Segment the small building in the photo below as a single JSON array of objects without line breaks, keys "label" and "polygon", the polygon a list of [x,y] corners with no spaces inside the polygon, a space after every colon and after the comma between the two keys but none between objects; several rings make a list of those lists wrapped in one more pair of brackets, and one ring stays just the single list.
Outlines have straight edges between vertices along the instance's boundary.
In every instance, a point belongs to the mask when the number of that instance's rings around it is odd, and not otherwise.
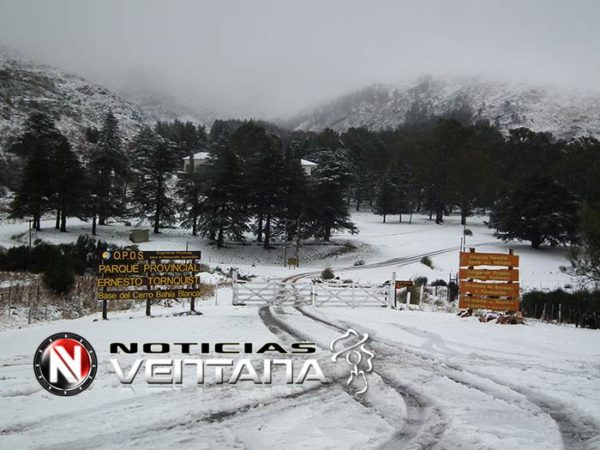
[{"label": "small building", "polygon": [[[193,155],[193,162],[194,172],[200,171],[207,163],[211,155],[207,152],[198,152]],[[190,156],[186,156],[188,157],[183,158],[183,172],[187,173],[191,172],[192,165]]]},{"label": "small building", "polygon": [[317,165],[316,163],[303,159],[301,159],[301,165],[304,171],[307,176],[312,176],[312,171]]}]

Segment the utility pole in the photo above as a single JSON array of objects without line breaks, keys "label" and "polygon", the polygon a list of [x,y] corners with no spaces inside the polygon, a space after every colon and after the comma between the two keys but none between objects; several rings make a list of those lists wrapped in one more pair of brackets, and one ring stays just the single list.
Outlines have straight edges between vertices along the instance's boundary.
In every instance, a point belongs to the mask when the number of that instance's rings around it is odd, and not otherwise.
[{"label": "utility pole", "polygon": [[97,201],[98,195],[96,194],[92,194],[93,204],[93,209],[92,230],[92,235],[96,236],[97,216]]},{"label": "utility pole", "polygon": [[31,250],[32,244],[32,227],[33,219],[28,219],[28,228],[29,246],[29,250]]}]

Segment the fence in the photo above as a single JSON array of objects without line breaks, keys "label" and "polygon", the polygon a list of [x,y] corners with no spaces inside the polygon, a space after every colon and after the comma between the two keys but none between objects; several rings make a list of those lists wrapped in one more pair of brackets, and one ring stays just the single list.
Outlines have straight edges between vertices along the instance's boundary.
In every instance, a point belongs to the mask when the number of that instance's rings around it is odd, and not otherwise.
[{"label": "fence", "polygon": [[352,307],[377,306],[384,307],[389,306],[389,286],[364,283],[290,283],[279,281],[251,282],[241,282],[234,278],[233,289],[233,305],[241,305],[281,305],[288,304],[296,306],[300,305],[327,306],[348,306]]}]

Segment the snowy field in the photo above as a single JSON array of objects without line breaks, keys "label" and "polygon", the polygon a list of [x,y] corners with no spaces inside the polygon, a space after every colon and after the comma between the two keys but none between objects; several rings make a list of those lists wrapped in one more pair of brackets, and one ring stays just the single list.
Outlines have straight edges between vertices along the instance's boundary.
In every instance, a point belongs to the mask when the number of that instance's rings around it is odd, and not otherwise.
[{"label": "snowy field", "polygon": [[[205,239],[191,236],[190,230],[164,229],[160,235],[150,235],[151,242],[139,244],[141,250],[202,250],[203,262],[213,267],[219,266],[224,269],[235,267],[245,274],[250,274],[266,278],[280,278],[332,267],[341,279],[353,279],[357,281],[382,281],[390,279],[391,273],[395,271],[398,279],[407,279],[425,275],[430,281],[437,279],[447,280],[450,274],[455,275],[458,269],[458,252],[463,229],[458,216],[446,217],[444,225],[437,225],[422,215],[415,215],[411,224],[407,224],[408,216],[403,216],[403,223],[397,223],[398,216],[388,216],[388,223],[383,224],[381,218],[369,212],[354,212],[352,218],[359,230],[358,235],[336,234],[329,244],[304,242],[300,250],[300,268],[291,270],[284,267],[284,247],[276,243],[274,250],[265,250],[257,243],[252,241],[250,235],[246,245],[230,244],[225,248],[217,249]],[[473,217],[468,219],[467,227],[474,234],[466,238],[467,247],[474,246],[480,251],[506,252],[512,247],[521,258],[521,286],[525,289],[553,289],[576,284],[573,279],[559,270],[561,265],[568,265],[566,248],[555,248],[531,249],[527,243],[515,242],[504,243],[493,236],[493,231],[484,224],[486,217]],[[54,222],[50,220],[44,221],[42,231],[33,233],[33,241],[37,238],[54,243],[72,242],[81,234],[91,235],[91,226],[76,219],[69,219],[69,233],[61,233],[53,228]],[[28,244],[27,223],[0,222],[0,246],[5,247]],[[129,228],[121,223],[98,227],[98,238],[122,246],[132,244],[128,239]],[[432,269],[420,263],[421,256],[429,256],[434,264]],[[366,265],[354,269],[353,264],[361,259]],[[295,256],[295,248],[287,248],[288,256]]]},{"label": "snowy field", "polygon": [[[382,308],[244,307],[231,305],[231,287],[220,287],[217,305],[213,297],[200,303],[201,316],[182,315],[187,305],[153,307],[153,317],[145,317],[142,309],[110,313],[109,322],[93,316],[47,322],[0,331],[0,448],[162,448],[173,446],[188,448],[289,448],[293,449],[350,448],[523,449],[600,448],[600,332],[528,321],[525,325],[511,326],[477,322],[476,318],[462,319],[453,314],[422,311],[399,311]],[[309,277],[330,265],[340,278],[361,281],[385,281],[395,272],[398,279],[420,276],[441,280],[456,272],[462,228],[453,216],[441,227],[418,215],[412,223],[381,223],[380,218],[365,212],[352,216],[360,229],[359,235],[336,235],[331,245],[303,245],[301,267],[293,270],[282,267],[283,248],[266,251],[256,245],[232,246],[220,251],[183,231],[169,230],[140,247],[144,250],[202,250],[205,262],[212,266],[237,267],[241,272],[264,278]],[[120,384],[109,361],[110,342],[278,342],[285,346],[304,339],[318,344],[316,357],[330,382],[289,386],[275,376],[272,386],[249,382],[217,384],[209,374],[203,386],[186,380],[181,386],[149,386],[139,377],[130,387]],[[62,398],[46,393],[33,377],[32,360],[35,349],[46,337],[63,330],[80,334],[91,342],[99,356],[98,375],[89,389],[76,397]],[[480,218],[470,218],[467,246],[476,246],[481,251],[505,251],[512,247],[520,257],[524,287],[551,289],[575,282],[558,269],[567,263],[564,249],[531,250],[524,244],[498,242]],[[368,375],[369,389],[362,398],[344,384],[350,368],[343,362],[330,362],[329,343],[350,327],[371,336],[369,346],[375,353],[373,372]],[[0,246],[26,243],[26,223],[0,224]],[[66,242],[89,230],[89,224],[72,222],[69,233],[58,233],[49,227],[36,236],[52,242]],[[100,226],[100,238],[121,245],[127,244],[127,226]],[[118,355],[125,364],[130,365],[137,355]],[[431,256],[433,269],[420,263],[422,256]],[[247,356],[260,367],[261,355],[251,354]],[[211,353],[192,357],[217,358],[224,356]],[[168,357],[187,357],[174,349]],[[354,267],[356,260],[364,260],[366,265]]]},{"label": "snowy field", "polygon": [[[155,318],[146,318],[141,311],[114,313],[106,323],[86,317],[70,321],[60,321],[0,333],[0,345],[4,350],[0,363],[1,384],[0,448],[67,448],[164,447],[176,445],[186,448],[462,448],[527,449],[600,448],[600,334],[596,331],[536,323],[520,326],[503,326],[441,313],[398,311],[379,308],[336,308],[274,309],[263,315],[254,307],[215,306],[203,303],[203,316],[178,316],[176,308],[155,308]],[[208,377],[204,386],[185,382],[180,387],[155,387],[137,380],[130,386],[120,385],[110,364],[108,346],[111,341],[218,342],[289,342],[307,338],[320,345],[316,355],[331,383],[294,386],[278,383],[268,386],[246,382],[236,385],[217,385]],[[32,375],[32,352],[50,334],[67,330],[84,335],[97,350],[100,366],[96,379],[89,390],[73,398],[60,398],[43,391]],[[374,371],[368,376],[369,388],[364,398],[355,398],[342,381],[346,364],[331,365],[327,345],[348,326],[371,334],[370,348],[375,352]],[[172,357],[186,357],[173,351]]]}]

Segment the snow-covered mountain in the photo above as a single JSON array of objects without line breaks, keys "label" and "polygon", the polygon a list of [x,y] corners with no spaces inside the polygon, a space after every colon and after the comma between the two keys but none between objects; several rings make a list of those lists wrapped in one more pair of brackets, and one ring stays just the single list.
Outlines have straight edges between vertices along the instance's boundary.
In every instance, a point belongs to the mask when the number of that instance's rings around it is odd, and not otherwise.
[{"label": "snow-covered mountain", "polygon": [[192,109],[181,106],[171,97],[158,91],[148,89],[146,84],[133,80],[121,89],[109,89],[75,74],[50,66],[36,63],[17,52],[0,44],[0,154],[13,137],[20,132],[23,124],[30,113],[40,111],[49,114],[54,118],[58,128],[74,143],[81,139],[85,128],[91,126],[100,127],[107,112],[111,110],[118,119],[123,137],[127,140],[131,139],[145,123],[153,123],[158,120],[188,120],[198,123],[206,123],[206,116],[202,116]]},{"label": "snow-covered mountain", "polygon": [[40,111],[51,115],[55,120],[58,128],[73,141],[80,139],[83,128],[90,126],[99,127],[107,111],[111,110],[118,119],[124,138],[130,138],[138,131],[142,124],[150,119],[140,107],[123,99],[103,86],[90,82],[79,76],[50,66],[35,63],[9,48],[0,46],[0,147],[20,131],[23,123],[30,113]]},{"label": "snow-covered mountain", "polygon": [[317,131],[327,128],[343,131],[351,127],[366,127],[372,129],[393,128],[420,115],[441,115],[453,110],[470,108],[476,119],[480,118],[498,124],[503,130],[524,126],[537,131],[549,131],[562,138],[585,135],[600,136],[600,93],[588,92],[573,88],[549,86],[536,86],[463,77],[447,78],[424,77],[416,80],[395,85],[374,85],[341,97],[288,121],[288,125],[298,129]]}]

